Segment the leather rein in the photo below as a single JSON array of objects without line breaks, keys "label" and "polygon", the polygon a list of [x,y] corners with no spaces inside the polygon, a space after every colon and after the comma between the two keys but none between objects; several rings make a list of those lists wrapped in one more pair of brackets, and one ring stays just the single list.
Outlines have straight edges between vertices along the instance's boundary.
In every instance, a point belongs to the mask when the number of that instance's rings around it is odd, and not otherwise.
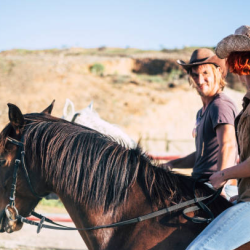
[{"label": "leather rein", "polygon": [[[45,197],[47,195],[38,195],[35,191],[31,183],[28,173],[25,161],[25,156],[24,145],[23,141],[18,141],[12,138],[8,137],[7,138],[8,141],[18,146],[19,147],[17,160],[15,158],[15,163],[13,175],[13,180],[10,197],[9,196],[10,201],[8,205],[6,206],[5,211],[6,216],[9,220],[14,221],[20,220],[23,224],[24,223],[32,225],[37,226],[37,234],[44,228],[62,230],[70,230],[87,231],[100,229],[117,227],[131,224],[136,223],[157,217],[171,212],[176,211],[193,204],[197,204],[195,206],[189,207],[183,210],[183,216],[188,220],[196,223],[211,222],[214,218],[213,214],[207,206],[210,203],[220,194],[222,188],[218,189],[215,193],[208,196],[202,197],[196,197],[195,192],[194,193],[195,198],[169,207],[134,218],[110,224],[97,226],[86,228],[81,228],[69,227],[56,223],[42,215],[32,211],[31,215],[40,219],[40,222],[35,222],[24,217],[19,214],[17,209],[15,206],[15,196],[16,190],[17,172],[20,165],[21,165],[25,175],[27,181],[31,191],[33,195],[39,198]],[[209,218],[194,217],[190,217],[186,215],[186,213],[193,212],[198,210],[203,209],[209,216]],[[210,198],[212,198],[207,204],[203,204],[205,203],[201,202]],[[44,222],[50,223],[55,226],[44,224]],[[194,187],[194,191],[196,182],[195,180]],[[13,210],[15,213],[14,215]],[[9,209],[12,208],[12,210]]]}]

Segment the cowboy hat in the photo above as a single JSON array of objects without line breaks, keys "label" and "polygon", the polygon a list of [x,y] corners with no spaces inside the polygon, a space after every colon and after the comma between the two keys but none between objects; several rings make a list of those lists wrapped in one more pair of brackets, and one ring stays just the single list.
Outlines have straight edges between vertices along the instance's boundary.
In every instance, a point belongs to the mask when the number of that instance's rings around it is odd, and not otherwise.
[{"label": "cowboy hat", "polygon": [[227,58],[231,52],[235,52],[250,51],[250,26],[248,26],[244,25],[236,29],[235,34],[231,35],[228,36],[221,40],[218,44],[215,51],[219,58]]},{"label": "cowboy hat", "polygon": [[227,73],[227,67],[224,59],[222,59],[218,58],[212,50],[206,48],[202,48],[194,51],[191,56],[189,63],[185,63],[185,62],[181,60],[177,60],[177,63],[181,65],[187,72],[189,72],[191,68],[198,65],[207,64],[213,64],[216,66],[221,68],[222,72],[222,76],[224,79]]}]

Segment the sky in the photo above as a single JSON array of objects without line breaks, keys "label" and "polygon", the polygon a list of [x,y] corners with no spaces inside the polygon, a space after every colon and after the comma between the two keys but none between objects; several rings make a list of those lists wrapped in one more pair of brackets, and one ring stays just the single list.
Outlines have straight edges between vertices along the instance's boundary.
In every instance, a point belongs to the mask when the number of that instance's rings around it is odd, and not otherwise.
[{"label": "sky", "polygon": [[187,46],[214,47],[224,37],[231,34],[243,24],[250,25],[250,1],[234,0],[130,0],[123,1],[119,0],[6,0],[0,0],[0,51],[14,49],[27,49],[34,50],[39,49],[68,48],[72,47],[93,48],[104,46],[108,47],[135,48],[147,50],[151,49],[155,50],[181,48]]}]

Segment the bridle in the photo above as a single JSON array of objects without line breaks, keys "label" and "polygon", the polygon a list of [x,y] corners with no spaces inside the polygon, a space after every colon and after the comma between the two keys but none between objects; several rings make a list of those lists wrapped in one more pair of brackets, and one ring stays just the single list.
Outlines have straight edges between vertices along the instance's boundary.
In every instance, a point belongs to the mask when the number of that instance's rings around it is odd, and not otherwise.
[{"label": "bridle", "polygon": [[[15,195],[16,191],[17,173],[20,165],[21,165],[24,172],[25,177],[28,183],[30,189],[33,195],[39,199],[44,197],[47,195],[38,195],[35,191],[31,183],[31,181],[28,174],[27,168],[25,162],[25,156],[24,145],[23,141],[18,141],[10,137],[7,137],[7,140],[11,142],[13,144],[17,146],[18,146],[18,150],[17,154],[18,156],[15,160],[15,162],[13,174],[13,180],[12,182],[10,195],[9,199],[10,201],[5,208],[5,213],[7,218],[13,222],[18,220],[20,216],[16,207],[15,206]],[[12,208],[15,213],[14,213],[9,209]]]},{"label": "bridle", "polygon": [[[19,141],[9,137],[6,139],[19,147],[17,155],[17,159],[15,159],[15,163],[13,175],[13,180],[10,197],[10,203],[6,206],[5,211],[6,216],[9,220],[14,221],[20,220],[23,224],[24,223],[37,226],[37,234],[44,228],[62,230],[70,230],[87,231],[100,229],[117,227],[131,224],[140,222],[160,216],[169,213],[176,211],[193,204],[198,204],[191,207],[186,208],[183,212],[184,217],[188,220],[196,223],[211,222],[214,218],[212,213],[207,206],[210,203],[220,194],[222,188],[217,190],[217,192],[208,196],[202,197],[196,197],[196,194],[194,199],[183,202],[169,207],[134,218],[106,225],[103,225],[86,228],[81,228],[69,227],[56,223],[42,215],[39,214],[34,211],[30,214],[40,219],[40,222],[35,222],[28,219],[20,215],[19,214],[17,209],[15,206],[15,198],[16,188],[17,172],[20,165],[21,165],[28,183],[31,191],[33,195],[40,199],[47,195],[38,195],[35,191],[31,183],[27,169],[25,161],[25,156],[24,145],[23,140]],[[203,209],[208,215],[209,213],[209,218],[194,217],[190,217],[186,215],[186,213],[193,212],[198,210]],[[213,198],[206,204],[203,203],[204,200],[211,199],[209,198]],[[46,222],[53,224],[54,226],[43,224]],[[15,214],[9,209],[12,208]],[[195,184],[194,187],[195,190]]]},{"label": "bridle", "polygon": [[71,121],[73,123],[74,123],[77,117],[81,115],[80,113],[75,113]]}]

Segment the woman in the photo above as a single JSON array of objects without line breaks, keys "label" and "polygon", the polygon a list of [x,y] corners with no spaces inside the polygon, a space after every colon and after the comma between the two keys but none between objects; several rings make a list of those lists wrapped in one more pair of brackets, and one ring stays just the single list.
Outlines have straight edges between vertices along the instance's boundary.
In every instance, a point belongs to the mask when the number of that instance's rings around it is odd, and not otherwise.
[{"label": "woman", "polygon": [[210,178],[211,184],[217,189],[225,184],[227,180],[236,178],[239,179],[238,190],[238,196],[234,198],[237,199],[238,203],[226,210],[221,214],[189,245],[188,250],[194,249],[197,250],[207,249],[226,250],[235,249],[244,244],[250,241],[250,104],[250,26],[242,26],[236,30],[234,35],[228,36],[218,43],[216,50],[217,57],[226,58],[230,71],[239,75],[239,79],[246,84],[247,92],[243,99],[243,109],[235,121],[236,133],[238,141],[240,160],[239,164],[215,173]]}]

